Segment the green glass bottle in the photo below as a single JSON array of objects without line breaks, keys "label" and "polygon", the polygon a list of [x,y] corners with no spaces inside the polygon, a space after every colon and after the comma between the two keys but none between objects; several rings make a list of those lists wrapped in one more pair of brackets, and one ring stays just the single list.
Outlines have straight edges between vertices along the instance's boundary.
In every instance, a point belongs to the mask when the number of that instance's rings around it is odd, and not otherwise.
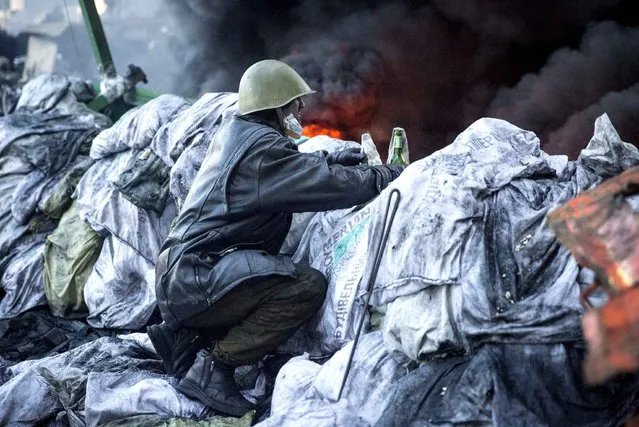
[{"label": "green glass bottle", "polygon": [[403,153],[404,141],[406,137],[404,129],[400,127],[393,128],[392,141],[392,152],[390,160],[388,163],[393,164],[406,165],[407,163],[404,157]]}]

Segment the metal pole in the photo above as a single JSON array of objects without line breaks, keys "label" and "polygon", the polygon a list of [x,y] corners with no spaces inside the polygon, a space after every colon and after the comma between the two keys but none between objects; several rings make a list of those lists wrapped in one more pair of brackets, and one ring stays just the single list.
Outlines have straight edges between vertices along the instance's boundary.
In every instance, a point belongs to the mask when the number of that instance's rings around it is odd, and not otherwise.
[{"label": "metal pole", "polygon": [[[364,306],[364,311],[358,324],[352,346],[346,366],[336,401],[340,400],[349,373],[352,365],[352,362],[366,315],[366,311],[370,302],[373,287],[376,279],[383,254],[390,232],[401,198],[401,192],[397,189],[393,189],[390,193],[386,208],[382,229],[382,234],[378,244],[371,273],[367,286],[367,294]],[[393,195],[395,195],[394,204],[391,210],[391,203],[393,200]]]},{"label": "metal pole", "polygon": [[104,31],[100,17],[95,6],[94,0],[79,0],[87,30],[97,64],[100,77],[116,77],[116,71],[107,40]]}]

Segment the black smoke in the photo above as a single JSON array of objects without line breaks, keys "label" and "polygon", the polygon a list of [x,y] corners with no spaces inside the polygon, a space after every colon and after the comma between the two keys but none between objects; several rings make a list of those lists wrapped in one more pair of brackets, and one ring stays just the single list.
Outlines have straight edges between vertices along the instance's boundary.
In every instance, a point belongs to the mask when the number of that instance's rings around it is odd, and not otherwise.
[{"label": "black smoke", "polygon": [[383,149],[393,126],[405,126],[414,157],[422,157],[447,144],[474,120],[484,116],[500,117],[538,134],[546,151],[569,154],[573,158],[591,137],[595,117],[606,111],[624,140],[639,144],[639,16],[631,14],[631,0],[528,1],[522,0],[433,0],[429,2],[391,1],[288,1],[242,2],[193,0],[185,2],[170,1],[171,10],[183,21],[189,43],[184,50],[186,79],[176,82],[175,91],[194,95],[206,91],[235,90],[243,70],[257,60],[276,57],[294,66],[320,93],[312,99],[305,119],[338,127],[355,139],[366,128]]},{"label": "black smoke", "polygon": [[[140,64],[149,77],[150,88],[194,98],[208,91],[236,91],[243,71],[254,62],[267,58],[282,59],[298,70],[319,93],[310,97],[304,120],[337,127],[356,140],[364,129],[370,131],[383,152],[394,126],[406,128],[413,158],[423,157],[449,143],[472,122],[483,116],[499,117],[538,134],[546,151],[576,156],[592,134],[595,117],[606,111],[624,140],[639,144],[639,14],[634,13],[632,0],[432,0],[423,2],[404,0],[265,0],[261,1],[205,0],[108,0],[110,9],[103,18],[116,63],[121,70],[128,63]],[[94,66],[86,36],[76,33],[73,45],[61,47],[64,58],[79,57],[85,66]]]}]

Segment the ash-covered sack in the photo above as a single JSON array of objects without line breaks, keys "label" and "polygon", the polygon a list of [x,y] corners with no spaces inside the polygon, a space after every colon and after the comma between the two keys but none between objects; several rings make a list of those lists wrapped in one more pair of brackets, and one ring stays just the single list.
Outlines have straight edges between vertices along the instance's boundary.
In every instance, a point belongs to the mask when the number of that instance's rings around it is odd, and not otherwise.
[{"label": "ash-covered sack", "polygon": [[[581,338],[580,318],[583,310],[579,301],[581,267],[559,243],[546,221],[546,214],[555,207],[564,204],[578,193],[639,162],[639,149],[622,141],[605,114],[596,122],[594,136],[577,161],[569,162],[565,156],[550,156],[543,152],[535,135],[502,120],[486,118],[477,121],[458,136],[452,144],[426,158],[413,163],[383,192],[375,203],[371,219],[368,250],[370,255],[382,233],[383,210],[393,188],[401,190],[401,200],[376,280],[371,300],[373,305],[390,304],[382,327],[387,347],[397,355],[422,360],[456,351],[467,351],[485,342],[542,343],[573,342]],[[366,273],[371,270],[373,258],[369,255]]]},{"label": "ash-covered sack", "polygon": [[76,77],[63,75],[54,73],[46,73],[35,77],[27,82],[22,89],[18,102],[16,106],[16,111],[27,113],[39,112],[43,113],[59,107],[72,97],[78,102],[86,102],[92,100],[95,95],[88,83]]},{"label": "ash-covered sack", "polygon": [[[205,133],[209,132],[218,126],[224,112],[230,109],[237,109],[238,93],[221,92],[219,93],[208,93],[203,95],[192,105],[176,114],[171,121],[164,124],[156,133],[150,146],[156,154],[161,157],[168,166],[173,166],[184,150]],[[209,140],[205,144],[208,148]],[[200,169],[198,164],[196,169]]]},{"label": "ash-covered sack", "polygon": [[112,126],[96,136],[91,146],[90,156],[96,160],[112,154],[131,149],[141,150],[149,146],[160,128],[183,110],[187,109],[189,105],[185,99],[175,95],[164,94],[140,106],[128,111]]},{"label": "ash-covered sack", "polygon": [[297,353],[307,352],[314,357],[329,355],[340,349],[344,344],[353,339],[357,323],[362,316],[369,316],[362,303],[356,301],[361,280],[367,260],[367,232],[372,208],[368,205],[361,208],[357,207],[320,213],[312,217],[302,237],[298,250],[293,258],[294,262],[307,264],[325,274],[328,282],[327,294],[322,306],[316,315],[290,338],[280,349]]},{"label": "ash-covered sack", "polygon": [[7,426],[48,424],[52,420],[58,419],[59,424],[72,425],[95,426],[135,414],[154,413],[166,418],[179,417],[195,420],[207,419],[213,414],[212,410],[196,400],[190,399],[176,390],[177,378],[160,374],[161,363],[155,354],[133,339],[103,337],[61,354],[55,354],[41,359],[21,362],[5,370],[5,383],[0,385],[0,425]]},{"label": "ash-covered sack", "polygon": [[375,424],[382,415],[390,401],[393,385],[406,375],[407,370],[399,365],[390,355],[384,346],[380,331],[361,336],[354,355],[350,372],[339,402],[337,398],[353,343],[349,343],[336,353],[323,366],[309,360],[306,356],[300,356],[292,359],[282,367],[277,377],[272,399],[271,417],[257,426],[296,426],[306,424],[316,426],[367,426]]},{"label": "ash-covered sack", "polygon": [[[84,297],[89,313],[88,322],[95,327],[131,329],[140,328],[147,322],[155,307],[154,266],[161,246],[168,233],[169,227],[177,212],[175,202],[168,196],[162,212],[143,208],[131,202],[113,183],[136,155],[131,149],[99,160],[86,172],[78,184],[76,204],[80,218],[105,239],[101,252],[85,284]],[[140,184],[145,185],[149,180],[142,180]]]}]

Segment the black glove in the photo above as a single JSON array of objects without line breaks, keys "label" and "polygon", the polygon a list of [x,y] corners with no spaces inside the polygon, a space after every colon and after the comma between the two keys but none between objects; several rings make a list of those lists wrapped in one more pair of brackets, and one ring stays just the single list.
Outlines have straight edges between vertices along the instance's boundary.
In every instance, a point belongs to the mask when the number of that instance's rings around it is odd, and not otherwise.
[{"label": "black glove", "polygon": [[367,157],[364,153],[360,153],[360,149],[356,148],[349,148],[343,150],[328,154],[326,158],[329,164],[339,164],[345,166],[356,166],[366,161]]},{"label": "black glove", "polygon": [[379,165],[370,167],[376,172],[376,183],[377,191],[380,192],[390,184],[393,180],[397,178],[406,167],[405,165]]}]

